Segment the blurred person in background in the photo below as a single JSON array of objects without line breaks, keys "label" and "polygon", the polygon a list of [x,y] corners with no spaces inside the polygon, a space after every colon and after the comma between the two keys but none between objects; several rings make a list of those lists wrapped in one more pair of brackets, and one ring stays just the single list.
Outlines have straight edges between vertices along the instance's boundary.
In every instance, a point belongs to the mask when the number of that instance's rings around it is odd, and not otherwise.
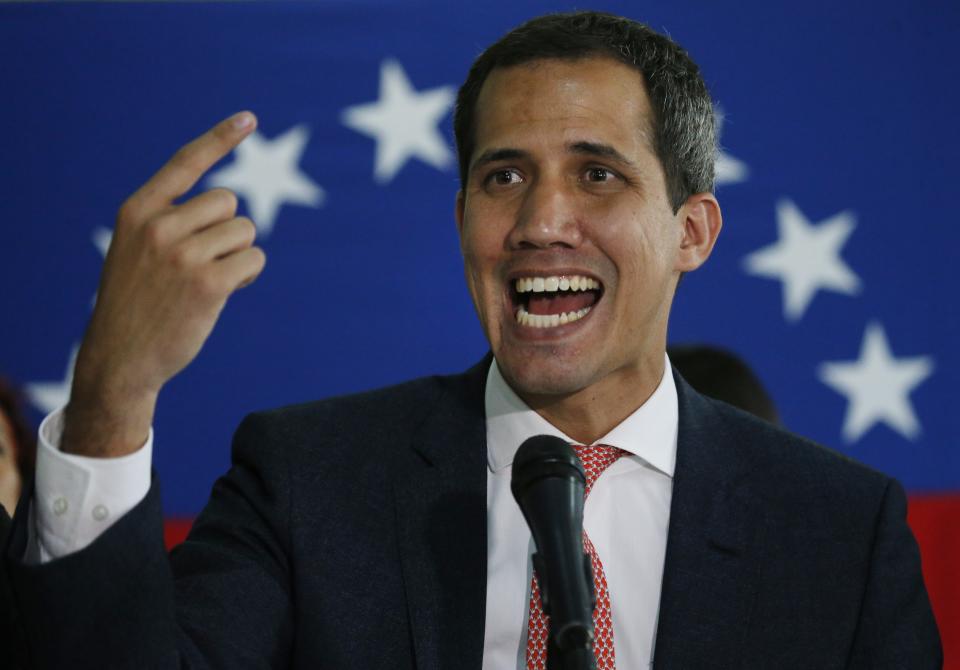
[{"label": "blurred person in background", "polygon": [[724,402],[776,425],[782,425],[774,402],[757,376],[745,361],[732,352],[708,344],[675,344],[668,347],[668,355],[674,366],[692,387],[703,394]]},{"label": "blurred person in background", "polygon": [[24,415],[21,397],[10,382],[0,376],[0,505],[12,516],[24,484],[32,479],[35,461],[36,447],[35,429],[30,426]]},{"label": "blurred person in background", "polygon": [[[4,541],[10,525],[10,518],[13,514],[24,486],[32,480],[35,462],[36,444],[35,429],[31,427],[25,417],[20,395],[10,383],[0,376],[0,544]],[[0,667],[13,670],[28,667],[24,654],[23,633],[4,566],[0,563]]]}]

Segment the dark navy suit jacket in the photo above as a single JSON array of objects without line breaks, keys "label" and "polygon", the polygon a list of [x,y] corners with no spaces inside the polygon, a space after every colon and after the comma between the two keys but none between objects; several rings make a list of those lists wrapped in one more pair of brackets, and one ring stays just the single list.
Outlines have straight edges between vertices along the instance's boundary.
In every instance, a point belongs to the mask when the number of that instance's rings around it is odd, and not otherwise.
[{"label": "dark navy suit jacket", "polygon": [[[5,557],[31,660],[37,668],[190,668],[480,669],[483,649],[486,588],[486,458],[483,389],[488,359],[463,375],[422,379],[396,387],[248,416],[235,434],[232,469],[217,482],[188,539],[167,558],[162,542],[162,517],[156,480],[146,499],[85,550],[39,567],[21,563],[27,535],[21,509]],[[679,437],[654,664],[655,668],[937,668],[942,664],[939,638],[922,579],[917,545],[905,522],[905,498],[901,487],[888,477],[696,393],[678,376]]]}]

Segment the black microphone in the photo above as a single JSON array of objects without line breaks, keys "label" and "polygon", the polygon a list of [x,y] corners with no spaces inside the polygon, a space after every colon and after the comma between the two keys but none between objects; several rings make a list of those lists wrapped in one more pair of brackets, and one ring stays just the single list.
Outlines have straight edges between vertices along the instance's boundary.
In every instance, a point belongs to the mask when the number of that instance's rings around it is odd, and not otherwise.
[{"label": "black microphone", "polygon": [[532,559],[539,585],[544,613],[550,616],[548,638],[548,670],[594,670],[596,666],[593,652],[594,630],[592,613],[595,605],[595,595],[589,557],[584,551],[582,536],[584,493],[586,479],[583,467],[570,445],[558,437],[542,435],[528,438],[516,452],[512,468],[511,489],[531,530],[537,549]]}]

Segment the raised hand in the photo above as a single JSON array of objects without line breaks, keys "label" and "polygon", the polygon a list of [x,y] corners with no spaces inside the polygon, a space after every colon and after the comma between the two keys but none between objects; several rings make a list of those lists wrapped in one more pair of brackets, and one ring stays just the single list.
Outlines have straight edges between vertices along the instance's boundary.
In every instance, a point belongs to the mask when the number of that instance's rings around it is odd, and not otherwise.
[{"label": "raised hand", "polygon": [[253,245],[256,229],[251,220],[236,216],[237,198],[229,189],[213,189],[177,205],[173,202],[192,188],[205,172],[253,131],[257,121],[250,112],[242,112],[222,122],[182,148],[120,208],[110,249],[106,259],[93,315],[79,351],[61,447],[65,452],[107,457],[125,455],[142,446],[152,422],[157,397],[163,385],[193,360],[207,339],[230,293],[254,280],[264,268],[265,255]]}]

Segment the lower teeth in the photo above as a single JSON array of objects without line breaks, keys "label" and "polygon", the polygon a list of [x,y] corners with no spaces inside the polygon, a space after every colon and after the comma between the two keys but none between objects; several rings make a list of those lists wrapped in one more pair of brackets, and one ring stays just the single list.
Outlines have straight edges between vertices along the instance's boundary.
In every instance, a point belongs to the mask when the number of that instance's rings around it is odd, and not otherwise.
[{"label": "lower teeth", "polygon": [[521,325],[537,328],[550,328],[568,324],[583,318],[591,309],[591,307],[586,307],[576,311],[560,314],[544,315],[530,314],[521,305],[516,316],[517,323]]}]

